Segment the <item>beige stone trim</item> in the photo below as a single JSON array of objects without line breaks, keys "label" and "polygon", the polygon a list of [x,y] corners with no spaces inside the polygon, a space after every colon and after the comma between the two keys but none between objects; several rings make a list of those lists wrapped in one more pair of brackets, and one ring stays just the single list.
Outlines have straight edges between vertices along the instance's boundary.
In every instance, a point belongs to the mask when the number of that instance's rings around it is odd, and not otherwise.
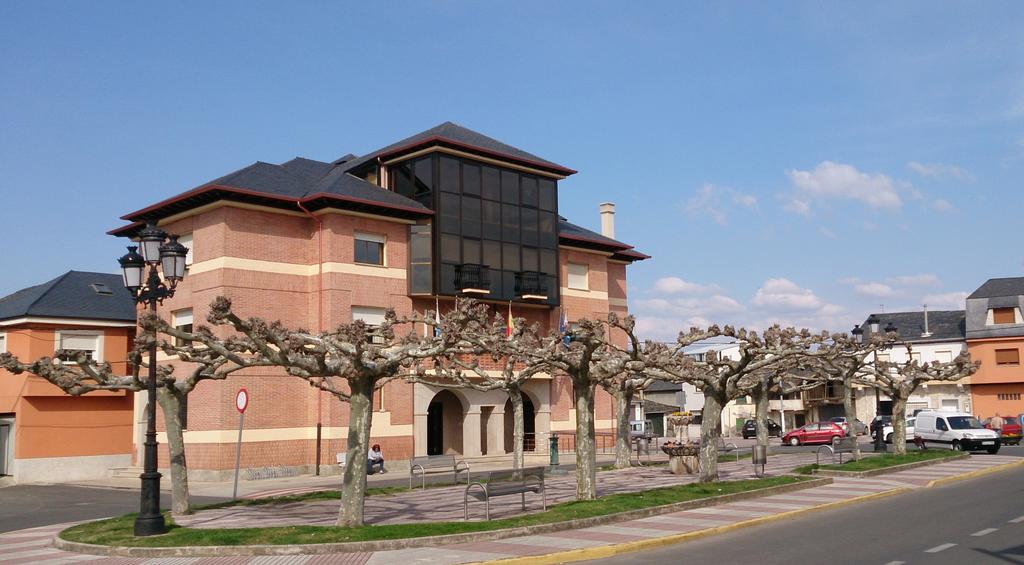
[{"label": "beige stone trim", "polygon": [[[316,440],[316,426],[304,427],[255,429],[243,429],[242,443],[277,441]],[[413,436],[413,424],[392,425],[390,412],[375,412],[371,430],[371,437],[392,437]],[[238,429],[184,431],[185,444],[234,443],[238,440]],[[321,431],[323,439],[346,439],[348,434],[348,426],[324,426]],[[167,432],[157,432],[157,442],[167,443]]]},{"label": "beige stone trim", "polygon": [[106,320],[96,320],[69,318],[26,317],[0,321],[0,327],[10,326],[22,324],[36,323],[41,324],[52,324],[64,326],[83,326],[106,327],[125,327],[127,328],[136,327],[136,323],[132,322],[122,322]]},{"label": "beige stone trim", "polygon": [[609,300],[607,292],[603,291],[571,289],[567,287],[560,287],[561,296],[567,296],[585,298],[599,300]]},{"label": "beige stone trim", "polygon": [[374,214],[346,210],[330,207],[313,212],[314,216],[333,214],[357,217],[402,224],[413,225],[417,223],[416,221],[407,219],[397,218]]},{"label": "beige stone trim", "polygon": [[389,165],[434,152],[444,153],[510,169],[517,170],[546,177],[560,180],[566,178],[564,175],[560,175],[496,159],[486,157],[471,153],[445,147],[436,146],[424,149],[384,162],[383,165]]},{"label": "beige stone trim", "polygon": [[625,261],[621,260],[609,259],[608,261],[609,263],[626,265],[630,265],[633,263],[630,261]]},{"label": "beige stone trim", "polygon": [[302,212],[285,210],[277,208],[270,207],[246,203],[221,200],[194,208],[162,219],[158,221],[158,225],[165,225],[196,215],[224,207],[229,207],[299,217],[307,217]]},{"label": "beige stone trim", "polygon": [[609,297],[608,299],[609,305],[613,306],[624,307],[628,307],[627,299],[621,298],[617,298]]},{"label": "beige stone trim", "polygon": [[564,249],[586,253],[597,255],[604,257],[611,257],[613,253],[589,249],[566,245],[559,245],[559,249]]},{"label": "beige stone trim", "polygon": [[[318,264],[308,265],[223,256],[195,263],[190,267],[189,274],[194,275],[221,269],[231,269],[300,276],[311,276],[318,275],[320,271]],[[323,264],[323,273],[341,273],[357,275],[399,279],[406,279],[406,269],[347,263],[327,262]]]}]

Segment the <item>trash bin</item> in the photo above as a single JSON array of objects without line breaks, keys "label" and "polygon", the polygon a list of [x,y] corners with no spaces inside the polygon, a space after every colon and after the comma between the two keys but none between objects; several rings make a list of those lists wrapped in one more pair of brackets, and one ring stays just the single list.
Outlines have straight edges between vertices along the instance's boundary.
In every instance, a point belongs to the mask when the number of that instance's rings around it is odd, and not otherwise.
[{"label": "trash bin", "polygon": [[752,462],[754,466],[755,474],[759,477],[764,476],[764,469],[767,462],[767,446],[763,445],[755,445],[752,449]]}]

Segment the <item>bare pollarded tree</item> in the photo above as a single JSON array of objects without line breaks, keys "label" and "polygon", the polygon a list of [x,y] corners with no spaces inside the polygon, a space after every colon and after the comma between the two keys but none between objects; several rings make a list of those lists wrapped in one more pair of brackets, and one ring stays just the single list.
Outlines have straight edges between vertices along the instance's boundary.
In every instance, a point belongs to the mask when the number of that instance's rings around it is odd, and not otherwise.
[{"label": "bare pollarded tree", "polygon": [[972,362],[969,354],[966,350],[949,362],[939,362],[923,363],[913,359],[911,343],[904,343],[908,361],[903,363],[881,361],[875,357],[870,376],[858,379],[861,384],[874,387],[889,395],[893,402],[893,412],[892,416],[893,434],[892,444],[895,454],[906,454],[906,406],[909,398],[921,385],[931,381],[956,382],[975,373],[980,366],[980,362]]},{"label": "bare pollarded tree", "polygon": [[[410,372],[415,363],[440,356],[454,343],[455,335],[423,336],[413,330],[413,323],[424,321],[422,316],[399,320],[393,310],[388,310],[382,324],[373,327],[360,320],[342,324],[329,332],[312,333],[299,329],[290,329],[277,322],[270,323],[258,318],[242,319],[233,312],[230,300],[219,296],[211,304],[207,320],[212,324],[233,329],[236,334],[228,338],[219,338],[209,331],[198,331],[187,336],[199,345],[206,346],[235,365],[257,364],[282,367],[288,375],[303,379],[314,387],[327,392],[349,405],[346,467],[343,472],[338,526],[348,527],[363,525],[368,448],[372,418],[372,402],[374,391],[387,381]],[[405,325],[410,329],[401,336],[396,330]]]},{"label": "bare pollarded tree", "polygon": [[[721,437],[721,411],[728,402],[746,394],[755,383],[760,381],[759,375],[785,363],[793,357],[805,354],[814,343],[818,343],[825,337],[803,330],[771,326],[761,334],[741,328],[711,326],[706,329],[693,328],[688,332],[681,332],[674,347],[658,357],[652,357],[644,360],[651,375],[666,380],[691,383],[704,392],[704,406],[702,412],[700,456],[700,482],[718,481],[718,443]],[[737,352],[732,356],[713,350],[706,352],[702,360],[696,360],[686,354],[686,347],[718,335],[733,338]]]},{"label": "bare pollarded tree", "polygon": [[[524,468],[525,452],[524,447],[525,431],[523,386],[532,377],[547,370],[548,366],[537,353],[541,346],[538,326],[526,324],[522,318],[515,318],[511,336],[507,331],[507,323],[498,313],[491,319],[489,307],[470,299],[458,299],[454,308],[440,320],[429,311],[424,317],[425,323],[439,334],[449,336],[448,348],[432,360],[433,364],[416,363],[416,369],[408,378],[413,381],[444,388],[468,388],[480,391],[502,390],[508,394],[513,410],[513,468]],[[480,363],[481,359],[489,360],[490,369]]]},{"label": "bare pollarded tree", "polygon": [[[188,344],[177,349],[162,340],[158,345],[170,349],[169,353],[180,353],[182,358],[193,363],[189,370],[177,375],[174,367],[165,363],[157,366],[157,401],[164,415],[169,457],[172,498],[172,513],[178,515],[192,513],[181,414],[188,396],[200,382],[207,380],[221,380],[241,368],[221,357],[200,352],[190,356]],[[109,363],[97,363],[80,352],[57,351],[54,358],[45,357],[26,363],[7,353],[0,355],[0,367],[14,374],[26,372],[39,376],[73,397],[96,391],[123,391],[138,392],[146,389],[146,383],[138,377],[140,369],[149,367],[144,360],[156,330],[170,326],[154,316],[146,315],[141,322],[145,331],[137,337],[128,360],[132,368],[132,375],[116,375]],[[177,333],[184,338],[191,334]],[[63,363],[54,359],[67,359]]]}]

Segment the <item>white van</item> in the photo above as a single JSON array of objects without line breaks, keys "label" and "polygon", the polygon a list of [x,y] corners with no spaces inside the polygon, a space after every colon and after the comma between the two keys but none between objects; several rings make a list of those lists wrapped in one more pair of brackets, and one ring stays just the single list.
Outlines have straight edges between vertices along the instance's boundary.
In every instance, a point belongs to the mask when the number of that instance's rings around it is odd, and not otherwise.
[{"label": "white van", "polygon": [[984,450],[991,454],[997,453],[1000,447],[1000,438],[997,432],[985,428],[973,415],[961,412],[945,411],[921,411],[916,417],[914,432],[914,437],[919,438],[927,445],[937,445],[947,447],[953,450],[975,451]]}]

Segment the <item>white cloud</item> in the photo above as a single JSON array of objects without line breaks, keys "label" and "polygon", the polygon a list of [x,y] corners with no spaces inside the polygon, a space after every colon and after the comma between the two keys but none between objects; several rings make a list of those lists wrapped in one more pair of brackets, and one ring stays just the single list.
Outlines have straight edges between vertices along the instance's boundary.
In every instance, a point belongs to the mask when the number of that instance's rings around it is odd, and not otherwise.
[{"label": "white cloud", "polygon": [[715,285],[703,285],[686,281],[678,277],[664,277],[657,280],[654,285],[653,290],[657,292],[669,294],[702,294],[714,292],[720,288]]},{"label": "white cloud", "polygon": [[835,239],[838,237],[836,233],[823,226],[818,226],[817,231],[823,236],[830,239]]},{"label": "white cloud", "polygon": [[864,283],[854,285],[854,291],[858,294],[863,296],[878,297],[892,297],[895,293],[894,289],[888,285],[881,283]]},{"label": "white cloud", "polygon": [[793,198],[784,205],[784,210],[793,213],[807,217],[811,215],[810,201],[802,200],[797,198]]},{"label": "white cloud", "polygon": [[[825,160],[812,171],[790,170],[786,174],[799,193],[812,198],[838,198],[859,201],[872,208],[899,209],[903,204],[892,178],[882,174],[870,174],[864,173],[849,165]],[[788,211],[794,211],[787,206]]]},{"label": "white cloud", "polygon": [[685,211],[692,216],[699,217],[707,217],[717,224],[724,226],[728,224],[728,216],[733,205],[737,205],[752,209],[756,207],[757,201],[755,196],[743,193],[727,187],[720,187],[710,183],[704,183],[692,197],[685,202],[684,207]]},{"label": "white cloud", "polygon": [[950,211],[954,208],[952,204],[948,201],[944,199],[937,199],[932,202],[932,207],[937,211],[942,212],[946,212]]},{"label": "white cloud", "polygon": [[907,275],[892,277],[886,280],[893,284],[905,286],[938,286],[941,281],[935,274],[918,274],[916,275]]},{"label": "white cloud", "polygon": [[961,292],[953,292],[925,295],[921,301],[931,309],[944,309],[959,310],[965,308],[965,303],[968,293],[960,291]]},{"label": "white cloud", "polygon": [[948,179],[953,179],[969,181],[974,181],[975,177],[966,170],[958,166],[939,163],[922,163],[914,161],[907,162],[907,168],[923,177],[932,178],[939,180]]},{"label": "white cloud", "polygon": [[767,279],[756,292],[752,302],[755,305],[771,309],[788,309],[807,310],[820,308],[824,305],[824,301],[817,297],[811,290],[802,288],[790,280],[783,278]]},{"label": "white cloud", "polygon": [[863,228],[867,231],[876,231],[878,228],[877,224],[869,220],[864,220],[862,226],[863,224]]}]

